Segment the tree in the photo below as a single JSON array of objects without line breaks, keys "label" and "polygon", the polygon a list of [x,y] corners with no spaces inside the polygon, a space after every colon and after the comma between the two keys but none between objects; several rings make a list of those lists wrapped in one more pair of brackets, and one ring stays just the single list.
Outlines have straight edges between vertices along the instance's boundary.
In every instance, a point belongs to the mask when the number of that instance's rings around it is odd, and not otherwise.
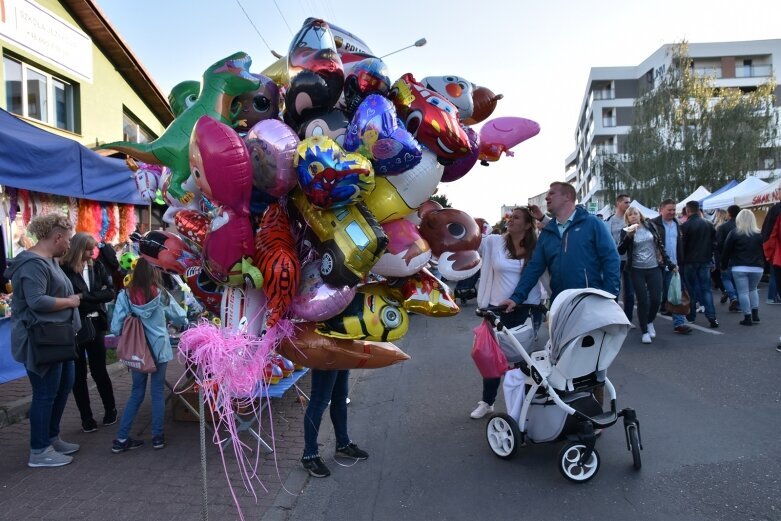
[{"label": "tree", "polygon": [[438,203],[444,208],[451,208],[452,206],[447,197],[445,194],[438,194],[430,196],[430,199]]},{"label": "tree", "polygon": [[603,187],[608,193],[608,200],[612,201],[618,193],[629,190],[642,195],[644,201],[651,203],[670,197],[680,200],[701,185],[716,189],[733,179],[742,180],[749,173],[761,168],[761,161],[767,157],[775,157],[778,131],[778,117],[774,109],[774,79],[746,93],[737,88],[716,88],[714,78],[700,74],[693,68],[685,41],[671,47],[671,62],[658,84],[636,98],[634,106],[634,123],[627,137],[625,155],[601,155],[596,167],[601,168]]}]

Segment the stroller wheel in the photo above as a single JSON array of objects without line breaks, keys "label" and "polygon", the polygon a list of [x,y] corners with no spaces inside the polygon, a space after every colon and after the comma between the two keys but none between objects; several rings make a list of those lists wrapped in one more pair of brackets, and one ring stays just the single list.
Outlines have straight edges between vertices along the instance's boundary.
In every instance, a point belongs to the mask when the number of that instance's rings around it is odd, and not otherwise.
[{"label": "stroller wheel", "polygon": [[572,442],[565,445],[559,453],[559,469],[562,475],[567,479],[573,482],[582,483],[587,481],[594,477],[599,469],[600,461],[598,452],[594,449],[588,460],[579,466],[579,462],[585,452],[586,448],[584,444],[577,442]]},{"label": "stroller wheel", "polygon": [[515,420],[506,413],[498,413],[491,416],[486,427],[486,434],[489,446],[495,455],[503,459],[508,459],[514,456],[518,448],[523,442],[521,433]]},{"label": "stroller wheel", "polygon": [[640,451],[641,447],[637,425],[635,424],[631,424],[627,426],[627,434],[632,455],[634,468],[639,471],[642,466]]}]

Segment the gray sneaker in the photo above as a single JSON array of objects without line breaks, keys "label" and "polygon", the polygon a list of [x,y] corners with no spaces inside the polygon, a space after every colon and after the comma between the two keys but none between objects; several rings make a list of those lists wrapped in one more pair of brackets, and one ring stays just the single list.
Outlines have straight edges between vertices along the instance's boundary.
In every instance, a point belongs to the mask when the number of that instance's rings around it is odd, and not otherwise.
[{"label": "gray sneaker", "polygon": [[80,449],[80,445],[63,441],[60,437],[51,440],[51,446],[58,452],[65,455],[69,455],[76,452]]},{"label": "gray sneaker", "polygon": [[41,453],[37,454],[31,453],[28,462],[28,467],[58,467],[66,465],[73,461],[73,457],[59,453],[50,445]]}]

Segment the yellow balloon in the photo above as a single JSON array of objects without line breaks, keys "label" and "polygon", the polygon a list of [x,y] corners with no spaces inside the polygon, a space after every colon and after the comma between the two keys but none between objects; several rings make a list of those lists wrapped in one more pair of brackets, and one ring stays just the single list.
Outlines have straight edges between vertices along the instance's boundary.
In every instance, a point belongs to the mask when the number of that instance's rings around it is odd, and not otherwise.
[{"label": "yellow balloon", "polygon": [[261,74],[270,78],[278,85],[287,87],[289,84],[289,78],[287,56],[283,56],[263,70]]},{"label": "yellow balloon", "polygon": [[424,150],[420,163],[411,169],[400,174],[386,177],[375,176],[375,188],[364,200],[368,208],[381,224],[405,217],[413,212],[434,193],[444,171],[444,166],[439,163],[436,156],[432,152]]}]

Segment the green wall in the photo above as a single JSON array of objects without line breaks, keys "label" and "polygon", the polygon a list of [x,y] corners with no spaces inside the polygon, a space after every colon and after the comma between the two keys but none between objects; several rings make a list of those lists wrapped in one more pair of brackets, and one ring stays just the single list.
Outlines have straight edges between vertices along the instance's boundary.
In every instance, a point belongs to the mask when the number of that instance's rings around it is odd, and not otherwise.
[{"label": "green wall", "polygon": [[[123,106],[127,108],[138,120],[159,137],[165,128],[95,44],[92,45],[93,61],[93,82],[89,83],[69,76],[62,70],[17,47],[3,39],[0,39],[0,50],[13,52],[31,65],[79,85],[79,93],[76,104],[77,121],[80,121],[80,132],[76,134],[42,124],[36,125],[53,133],[66,136],[76,140],[89,147],[95,147],[96,140],[102,143],[119,140],[123,138]],[[57,0],[37,0],[39,4],[89,35],[85,28],[80,26],[65,8]],[[0,64],[0,106],[6,110],[4,70]]]}]

